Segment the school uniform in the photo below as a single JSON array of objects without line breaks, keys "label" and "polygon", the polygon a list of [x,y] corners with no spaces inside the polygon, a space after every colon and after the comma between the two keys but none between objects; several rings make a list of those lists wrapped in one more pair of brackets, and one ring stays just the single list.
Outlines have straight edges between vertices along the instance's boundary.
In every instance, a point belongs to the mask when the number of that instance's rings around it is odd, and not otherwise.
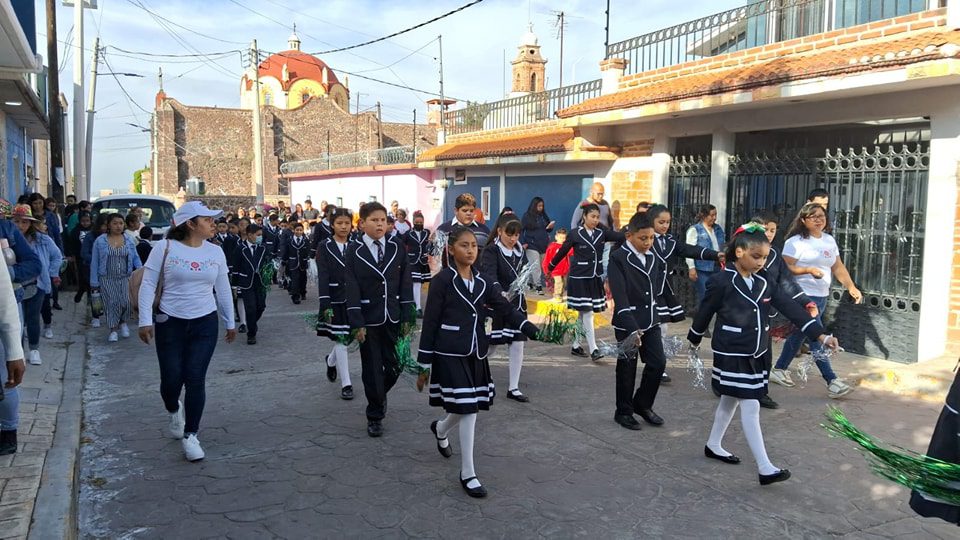
[{"label": "school uniform", "polygon": [[717,261],[719,257],[718,252],[707,248],[679,242],[670,235],[656,235],[652,250],[661,263],[661,270],[657,278],[658,310],[661,322],[677,322],[685,320],[684,307],[676,297],[668,279],[671,259],[692,259]]},{"label": "school uniform", "polygon": [[364,235],[360,241],[351,243],[347,248],[345,258],[345,277],[347,300],[347,315],[351,329],[366,328],[366,337],[360,348],[362,364],[362,378],[368,403],[366,413],[369,422],[379,422],[385,415],[386,395],[396,382],[401,372],[395,348],[399,332],[399,323],[414,315],[411,278],[405,250],[398,242],[385,238],[376,240]]},{"label": "school uniform", "polygon": [[310,246],[306,237],[294,235],[284,241],[279,252],[280,259],[285,265],[287,276],[290,282],[288,288],[290,295],[295,299],[305,298],[308,262],[310,258]]},{"label": "school uniform", "polygon": [[591,231],[582,226],[570,233],[550,262],[547,269],[551,272],[566,256],[573,249],[567,285],[567,307],[580,312],[603,312],[606,308],[606,296],[603,284],[604,269],[602,259],[606,242],[623,241],[624,235],[620,232],[602,229],[598,227]]},{"label": "school uniform", "polygon": [[[621,343],[628,339],[636,339],[636,333],[641,333],[641,345],[637,354],[618,356],[616,371],[616,416],[628,416],[636,412],[651,411],[658,391],[666,364],[666,357],[664,353],[657,300],[657,280],[662,262],[650,251],[641,254],[627,241],[621,247],[611,252],[609,259],[608,280],[614,303],[614,314],[611,322],[617,341]],[[639,388],[634,392],[638,359],[645,364]]]},{"label": "school uniform", "polygon": [[364,235],[363,231],[359,229],[355,229],[350,232],[349,237],[350,242],[353,243],[361,242]]},{"label": "school uniform", "polygon": [[[526,255],[519,244],[512,250],[507,249],[497,240],[486,246],[481,253],[480,262],[480,273],[488,283],[495,285],[506,292],[518,277],[522,269],[528,262]],[[510,324],[507,318],[495,312],[492,315],[492,331],[489,337],[490,344],[507,344],[517,341],[526,341],[527,337],[523,333],[518,326]],[[511,303],[517,311],[526,316],[527,312],[526,300],[522,291]]]},{"label": "school uniform", "polygon": [[825,332],[823,326],[808,314],[805,309],[782,288],[776,285],[763,270],[745,279],[734,268],[728,268],[710,278],[707,284],[706,293],[688,333],[690,343],[699,344],[712,318],[716,316],[711,344],[714,355],[712,386],[721,394],[743,399],[759,399],[766,394],[768,372],[766,355],[771,354],[769,343],[769,315],[772,308],[776,308],[791,321],[809,338],[814,341]]},{"label": "school uniform", "polygon": [[280,241],[280,237],[283,230],[278,226],[273,226],[268,223],[262,227],[262,234],[263,238],[262,243],[269,258],[274,259],[278,257],[281,246]]},{"label": "school uniform", "polygon": [[[340,244],[332,237],[324,241],[318,249],[317,260],[318,278],[319,320],[317,330],[317,336],[326,337],[335,342],[341,341],[350,334],[350,326],[347,315],[346,292],[346,253],[349,243]],[[331,320],[326,320],[324,315],[327,310],[331,310],[333,314]]]},{"label": "school uniform", "polygon": [[313,227],[310,234],[311,251],[310,254],[311,258],[318,258],[324,255],[318,251],[328,239],[333,237],[333,230],[331,225],[326,222],[326,217],[324,219],[316,223]]},{"label": "school uniform", "polygon": [[431,232],[425,228],[421,232],[411,228],[404,236],[404,241],[407,253],[408,261],[411,271],[412,281],[415,283],[425,283],[429,282],[432,276],[428,261],[428,255],[430,254],[432,243],[430,239]]},{"label": "school uniform", "polygon": [[218,233],[206,241],[213,243],[215,245],[222,247],[223,243],[226,239],[229,233]]},{"label": "school uniform", "polygon": [[[955,377],[947,396],[933,433],[926,455],[930,457],[951,463],[960,463],[960,412],[960,372]],[[935,517],[954,524],[960,524],[960,507],[946,502],[932,495],[913,490],[909,503],[911,508],[919,515],[925,517]]]},{"label": "school uniform", "polygon": [[267,255],[266,248],[262,245],[252,244],[245,240],[241,240],[234,251],[234,261],[232,265],[234,280],[234,286],[238,288],[238,293],[243,302],[246,316],[247,334],[248,340],[256,337],[258,329],[258,322],[265,309],[266,291],[261,276],[261,269],[267,264],[271,264]]},{"label": "school uniform", "polygon": [[[455,217],[453,220],[442,223],[437,227],[436,232],[448,235],[457,227],[464,227],[470,229],[474,234],[476,238],[478,246],[484,246],[489,238],[490,232],[489,228],[485,225],[474,221],[467,225],[462,225]],[[441,263],[443,267],[449,267],[449,258],[448,251],[444,248],[441,258]]]},{"label": "school uniform", "polygon": [[525,319],[526,315],[504,297],[502,288],[495,283],[489,282],[474,268],[472,281],[466,282],[455,269],[447,267],[441,270],[433,279],[425,310],[418,353],[418,361],[422,367],[430,369],[429,402],[431,406],[443,407],[446,412],[457,414],[471,414],[481,410],[488,410],[495,396],[495,389],[487,359],[489,343],[484,326],[487,307],[506,321],[507,326],[520,329],[527,337],[534,339],[540,329]]}]

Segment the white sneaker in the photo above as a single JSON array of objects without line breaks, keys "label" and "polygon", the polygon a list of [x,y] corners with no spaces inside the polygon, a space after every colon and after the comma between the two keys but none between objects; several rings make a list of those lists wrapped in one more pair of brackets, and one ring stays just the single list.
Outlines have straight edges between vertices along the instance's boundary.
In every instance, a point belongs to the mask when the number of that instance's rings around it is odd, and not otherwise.
[{"label": "white sneaker", "polygon": [[195,434],[191,434],[182,440],[182,446],[185,456],[188,461],[195,462],[204,459],[205,455],[197,437]]},{"label": "white sneaker", "polygon": [[91,327],[96,328],[100,328],[101,326],[101,322],[99,318],[95,318],[91,320]]},{"label": "white sneaker", "polygon": [[42,363],[39,351],[37,350],[30,350],[29,355],[29,364],[34,365],[41,365]]},{"label": "white sneaker", "polygon": [[794,387],[795,383],[792,380],[789,370],[777,369],[776,368],[771,370],[769,377],[769,381],[785,387]]},{"label": "white sneaker", "polygon": [[49,339],[53,339],[54,336],[52,328],[53,327],[47,326],[44,329],[44,338]]},{"label": "white sneaker", "polygon": [[829,397],[835,399],[842,397],[852,392],[853,388],[851,387],[841,379],[837,378],[830,382],[828,386]]},{"label": "white sneaker", "polygon": [[128,326],[126,323],[122,323],[120,327],[120,331],[119,332],[121,337],[125,338],[129,338],[130,336],[130,331]]},{"label": "white sneaker", "polygon": [[116,331],[111,331],[109,334],[108,338],[108,342],[117,342],[118,340],[118,335]]},{"label": "white sneaker", "polygon": [[184,439],[184,431],[185,423],[183,403],[179,400],[178,402],[179,407],[177,412],[169,413],[170,418],[168,428],[168,432],[171,437],[175,439]]}]

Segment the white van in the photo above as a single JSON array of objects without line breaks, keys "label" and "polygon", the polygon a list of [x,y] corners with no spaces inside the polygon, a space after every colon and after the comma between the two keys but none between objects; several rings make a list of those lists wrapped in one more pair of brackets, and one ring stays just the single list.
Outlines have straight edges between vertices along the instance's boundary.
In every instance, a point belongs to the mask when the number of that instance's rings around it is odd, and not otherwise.
[{"label": "white van", "polygon": [[176,208],[170,200],[160,196],[140,194],[126,194],[124,195],[112,195],[99,198],[92,203],[92,212],[94,216],[102,212],[118,213],[125,216],[131,208],[136,207],[142,210],[142,225],[150,227],[153,233],[153,240],[158,240],[163,238],[170,227]]}]

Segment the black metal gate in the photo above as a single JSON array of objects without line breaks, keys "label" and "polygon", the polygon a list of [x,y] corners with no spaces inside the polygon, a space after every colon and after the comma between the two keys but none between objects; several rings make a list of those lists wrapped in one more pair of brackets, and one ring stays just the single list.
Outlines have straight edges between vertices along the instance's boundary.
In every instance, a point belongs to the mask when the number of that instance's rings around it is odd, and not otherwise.
[{"label": "black metal gate", "polygon": [[830,193],[829,211],[835,237],[844,263],[864,297],[863,305],[854,305],[835,278],[826,315],[829,325],[847,349],[860,354],[909,362],[916,361],[922,276],[924,221],[929,161],[929,144],[921,141],[910,144],[877,144],[858,149],[820,151],[820,157],[806,157],[804,151],[782,151],[769,154],[738,155],[731,158],[728,195],[727,231],[742,223],[758,210],[770,209],[780,217],[780,237],[784,235],[810,190],[820,186]]},{"label": "black metal gate", "polygon": [[[671,210],[672,220],[670,233],[680,242],[684,242],[687,229],[696,222],[696,217],[699,206],[709,203],[710,195],[711,160],[709,155],[682,155],[672,157],[670,168],[667,206]],[[684,265],[675,265],[669,275],[670,283],[677,297],[682,303],[689,314],[696,310],[696,294]]]}]

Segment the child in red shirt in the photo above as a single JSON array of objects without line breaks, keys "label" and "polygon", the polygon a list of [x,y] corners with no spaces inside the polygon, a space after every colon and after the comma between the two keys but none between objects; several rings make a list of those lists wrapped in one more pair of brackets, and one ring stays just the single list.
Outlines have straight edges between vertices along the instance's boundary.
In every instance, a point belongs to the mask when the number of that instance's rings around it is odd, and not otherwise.
[{"label": "child in red shirt", "polygon": [[543,271],[548,276],[552,276],[554,281],[554,289],[553,294],[554,300],[562,301],[568,272],[570,267],[570,258],[572,255],[572,251],[556,266],[552,272],[548,270],[548,265],[563,243],[566,239],[567,233],[566,229],[561,228],[556,231],[554,242],[549,245],[542,260]]}]

